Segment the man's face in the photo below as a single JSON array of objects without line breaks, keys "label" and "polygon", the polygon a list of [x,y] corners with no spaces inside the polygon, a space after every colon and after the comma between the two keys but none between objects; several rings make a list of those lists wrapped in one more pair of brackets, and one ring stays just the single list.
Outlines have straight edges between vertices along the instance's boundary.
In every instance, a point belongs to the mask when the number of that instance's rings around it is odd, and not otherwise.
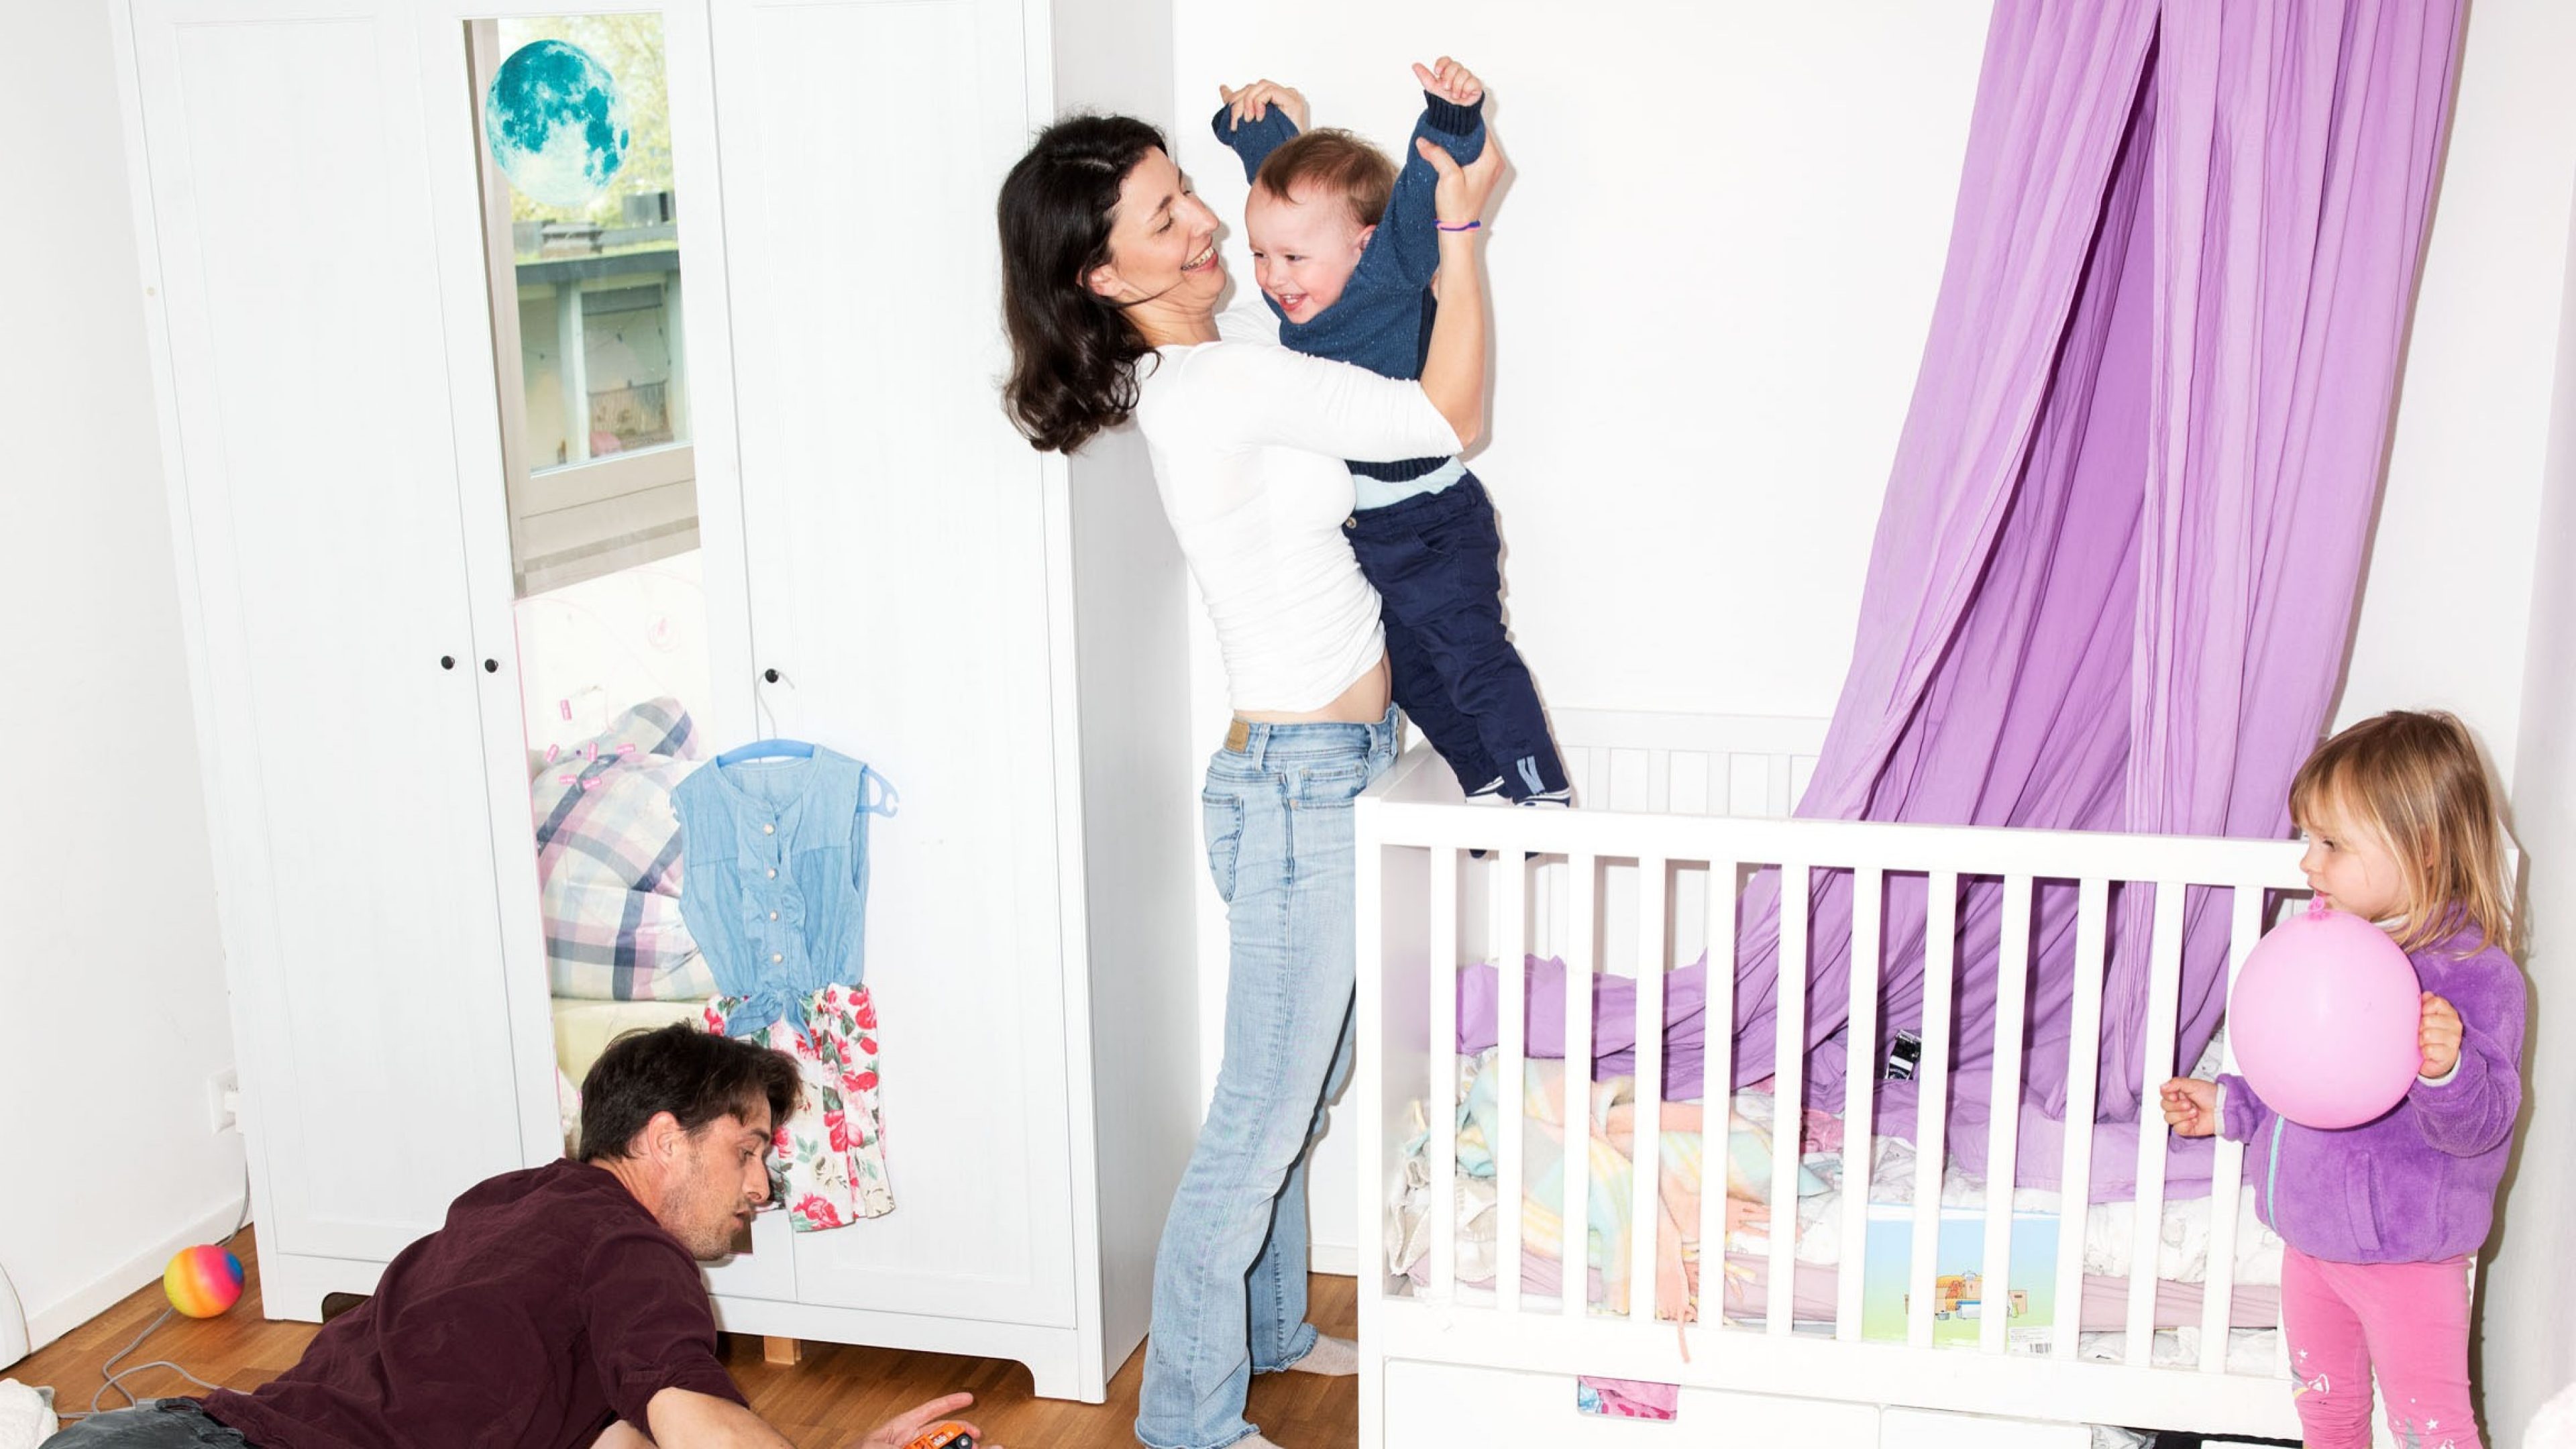
[{"label": "man's face", "polygon": [[699,1260],[710,1261],[724,1257],[756,1207],[768,1198],[769,1181],[765,1160],[772,1133],[768,1107],[758,1105],[750,1122],[728,1113],[685,1135],[669,1167],[659,1220]]}]

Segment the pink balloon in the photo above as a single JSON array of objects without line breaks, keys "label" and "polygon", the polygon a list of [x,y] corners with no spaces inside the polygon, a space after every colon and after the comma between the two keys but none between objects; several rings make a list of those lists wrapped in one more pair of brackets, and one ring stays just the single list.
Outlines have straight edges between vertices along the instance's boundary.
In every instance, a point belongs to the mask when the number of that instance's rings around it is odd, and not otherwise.
[{"label": "pink balloon", "polygon": [[2282,922],[2247,955],[2231,997],[2226,1026],[2242,1076],[2264,1102],[2290,1121],[2312,1128],[2340,1129],[2373,1121],[2404,1098],[2419,1069],[2420,982],[2410,960],[2382,929],[2345,912],[2313,909]]}]

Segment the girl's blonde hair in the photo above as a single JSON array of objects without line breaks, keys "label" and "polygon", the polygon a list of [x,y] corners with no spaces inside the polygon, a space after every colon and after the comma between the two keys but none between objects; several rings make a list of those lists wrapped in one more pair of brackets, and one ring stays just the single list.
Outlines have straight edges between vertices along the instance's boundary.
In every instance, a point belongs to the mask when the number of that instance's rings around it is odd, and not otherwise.
[{"label": "girl's blonde hair", "polygon": [[2406,918],[2396,942],[2412,954],[2472,925],[2483,938],[2463,956],[2491,944],[2510,953],[2514,947],[2502,829],[2488,780],[2472,736],[2456,717],[2444,711],[2397,711],[2362,721],[2333,736],[2302,765],[2291,787],[2289,809],[2303,831],[2323,814],[2376,832],[2386,844],[2406,882]]}]

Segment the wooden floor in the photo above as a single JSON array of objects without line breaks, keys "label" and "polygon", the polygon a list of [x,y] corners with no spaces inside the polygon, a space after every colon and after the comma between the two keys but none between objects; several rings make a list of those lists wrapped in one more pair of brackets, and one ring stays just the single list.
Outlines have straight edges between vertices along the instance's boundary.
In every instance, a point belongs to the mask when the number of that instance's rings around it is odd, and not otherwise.
[{"label": "wooden floor", "polygon": [[[1141,1350],[1112,1378],[1107,1404],[1094,1406],[1033,1398],[1031,1374],[1014,1362],[809,1343],[793,1368],[766,1363],[761,1340],[727,1335],[723,1346],[729,1368],[755,1408],[800,1446],[836,1449],[901,1409],[948,1392],[971,1391],[978,1401],[967,1414],[994,1443],[1026,1449],[1128,1449],[1136,1443],[1132,1433],[1142,1362]],[[172,1359],[203,1379],[234,1389],[250,1390],[295,1363],[318,1326],[261,1318],[254,1228],[235,1243],[247,1277],[244,1299],[225,1315],[204,1322],[174,1317],[150,1337],[132,1360]],[[168,1306],[157,1282],[7,1371],[28,1385],[52,1385],[64,1409],[85,1409],[100,1386],[101,1367]],[[1324,1449],[1356,1442],[1357,1381],[1291,1373],[1256,1378],[1246,1416],[1270,1439],[1290,1449]],[[1312,1318],[1324,1331],[1349,1336],[1356,1332],[1355,1281],[1319,1275],[1312,1280]],[[168,1370],[152,1369],[124,1381],[144,1397],[196,1392]],[[125,1402],[110,1393],[108,1407]]]}]

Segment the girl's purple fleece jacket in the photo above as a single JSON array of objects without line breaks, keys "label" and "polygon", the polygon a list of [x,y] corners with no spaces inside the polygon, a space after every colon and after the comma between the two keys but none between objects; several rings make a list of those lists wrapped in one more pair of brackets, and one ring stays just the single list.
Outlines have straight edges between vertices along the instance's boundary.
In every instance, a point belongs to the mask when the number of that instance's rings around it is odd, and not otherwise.
[{"label": "girl's purple fleece jacket", "polygon": [[2226,1137],[2248,1143],[2248,1177],[2261,1186],[2260,1214],[2287,1243],[2314,1258],[2343,1263],[2436,1262],[2477,1252],[2487,1238],[2523,1092],[2519,1066],[2525,1032],[2526,986],[2515,962],[2489,945],[2460,960],[2453,956],[2478,938],[2473,928],[2411,956],[2424,989],[2448,999],[2462,1018],[2464,1033],[2457,1070],[2438,1086],[2419,1079],[2391,1112],[2367,1124],[2342,1130],[2310,1129],[2287,1121],[2264,1105],[2240,1076],[2222,1076],[2221,1120]]}]

